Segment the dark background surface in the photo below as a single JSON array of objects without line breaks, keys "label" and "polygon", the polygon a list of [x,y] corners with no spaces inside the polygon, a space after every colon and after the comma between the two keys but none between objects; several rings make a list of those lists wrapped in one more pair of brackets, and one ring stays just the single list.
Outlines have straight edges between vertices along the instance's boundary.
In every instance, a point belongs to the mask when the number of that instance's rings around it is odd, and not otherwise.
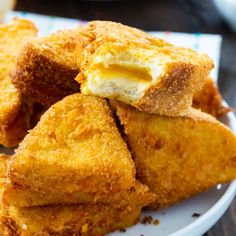
[{"label": "dark background surface", "polygon": [[[220,17],[211,1],[207,0],[202,1],[196,0],[132,0],[110,1],[105,2],[99,1],[61,0],[18,0],[16,7],[17,10],[74,18],[78,18],[84,20],[92,20],[96,19],[105,20],[111,20],[120,22],[146,30],[159,31],[197,32],[222,34],[223,38],[223,42],[221,54],[221,62],[219,80],[218,84],[221,92],[224,98],[232,107],[236,109],[236,33],[231,32],[229,28]],[[236,236],[236,198],[230,208],[214,227],[207,232],[204,236]]]}]

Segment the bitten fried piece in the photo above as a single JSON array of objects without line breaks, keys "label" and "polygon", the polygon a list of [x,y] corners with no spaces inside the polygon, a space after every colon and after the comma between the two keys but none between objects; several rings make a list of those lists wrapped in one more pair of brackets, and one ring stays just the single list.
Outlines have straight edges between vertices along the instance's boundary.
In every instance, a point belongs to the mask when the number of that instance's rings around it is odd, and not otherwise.
[{"label": "bitten fried piece", "polygon": [[15,65],[17,57],[21,48],[27,41],[31,40],[36,37],[37,30],[31,21],[15,19],[9,25],[0,25],[0,88],[1,92],[0,101],[0,144],[9,147],[17,145],[22,139],[25,135],[30,126],[30,116],[32,112],[32,107],[31,103],[21,96],[21,94],[13,85],[10,79],[9,74],[11,70]]},{"label": "bitten fried piece", "polygon": [[217,117],[227,114],[231,109],[222,105],[222,98],[218,89],[214,82],[211,78],[208,78],[204,85],[202,89],[195,94],[194,94],[193,98],[193,102],[192,106],[195,108],[199,109],[202,111]]},{"label": "bitten fried piece", "polygon": [[[134,184],[135,178],[135,170],[133,161],[125,143],[122,138],[117,128],[106,100],[99,98],[79,94],[75,94],[67,97],[61,101],[52,106],[49,110],[45,112],[37,126],[27,135],[20,145],[12,159],[9,172],[9,184],[5,191],[4,198],[8,203],[14,204],[17,200],[22,207],[21,199],[15,199],[14,194],[14,190],[28,192],[37,191],[42,206],[52,199],[51,194],[54,195],[62,196],[62,200],[57,197],[58,202],[64,203],[69,198],[68,202],[80,202],[80,199],[71,200],[75,192],[88,193],[100,193],[99,197],[102,198],[104,193],[121,191],[130,189]],[[35,205],[34,201],[29,201],[27,205],[31,206]]]},{"label": "bitten fried piece", "polygon": [[82,55],[78,59],[82,73],[79,74],[76,79],[81,85],[81,92],[84,94],[94,95],[107,98],[113,98],[133,106],[143,111],[162,115],[175,116],[181,116],[185,114],[191,106],[193,94],[202,87],[213,66],[212,61],[205,55],[201,55],[189,49],[174,46],[162,40],[136,29],[115,22],[97,21],[92,21],[83,31],[83,36],[86,36],[91,42],[85,48]]},{"label": "bitten fried piece", "polygon": [[136,165],[137,177],[142,183],[147,184],[151,191],[157,194],[157,199],[155,203],[150,205],[153,208],[161,208],[170,206],[197,193],[204,191],[218,183],[222,183],[230,181],[236,178],[236,138],[229,128],[219,122],[213,117],[197,110],[192,109],[190,113],[184,117],[164,117],[152,114],[143,113],[131,107],[121,104],[114,104],[118,116],[122,125],[123,125],[125,134]]},{"label": "bitten fried piece", "polygon": [[74,79],[79,72],[79,69],[76,63],[78,47],[83,47],[84,39],[79,34],[79,29],[73,30],[64,30],[39,39],[34,40],[30,42],[22,49],[17,61],[17,65],[11,76],[13,82],[15,86],[32,99],[45,106],[49,106],[60,100],[66,96],[75,93],[79,91],[79,86]]},{"label": "bitten fried piece", "polygon": [[122,201],[111,204],[94,204],[90,205],[78,204],[67,206],[60,205],[58,206],[48,206],[24,208],[18,208],[11,206],[5,206],[4,213],[2,219],[2,224],[3,232],[5,232],[4,236],[16,235],[23,236],[37,236],[42,235],[46,236],[53,235],[63,236],[68,235],[95,236],[102,236],[109,232],[119,229],[128,227],[134,224],[138,221],[142,207],[146,206],[155,199],[154,194],[150,193],[147,187],[137,182],[131,196],[128,191],[124,196],[127,200],[127,202]]}]

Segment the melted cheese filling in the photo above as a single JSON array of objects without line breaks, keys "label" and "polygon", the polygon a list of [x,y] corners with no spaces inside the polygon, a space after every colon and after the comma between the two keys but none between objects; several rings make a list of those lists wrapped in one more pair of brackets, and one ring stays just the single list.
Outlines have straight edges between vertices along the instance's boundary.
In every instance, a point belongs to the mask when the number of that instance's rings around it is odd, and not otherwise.
[{"label": "melted cheese filling", "polygon": [[120,60],[113,60],[111,54],[106,54],[106,57],[97,56],[94,60],[89,69],[87,75],[87,81],[86,86],[82,88],[82,92],[86,94],[91,94],[103,97],[110,98],[114,98],[124,102],[131,103],[139,99],[144,93],[146,89],[150,87],[154,83],[156,83],[162,74],[164,69],[164,67],[160,62],[159,58],[145,57],[150,59],[143,62],[141,58],[133,58],[130,60],[121,60],[125,58],[123,58]]},{"label": "melted cheese filling", "polygon": [[125,65],[113,64],[112,65],[108,65],[107,69],[104,65],[102,65],[98,68],[101,72],[100,73],[105,75],[108,78],[106,79],[119,78],[124,78],[135,81],[139,82],[146,81],[152,81],[152,78],[147,69],[148,68],[138,68],[131,65],[129,66]]}]

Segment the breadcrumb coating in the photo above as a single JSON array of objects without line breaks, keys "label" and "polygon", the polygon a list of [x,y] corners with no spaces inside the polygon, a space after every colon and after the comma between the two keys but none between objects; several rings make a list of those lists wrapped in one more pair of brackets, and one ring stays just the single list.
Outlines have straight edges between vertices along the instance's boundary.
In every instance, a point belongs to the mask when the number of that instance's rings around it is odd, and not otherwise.
[{"label": "breadcrumb coating", "polygon": [[74,81],[74,79],[79,72],[79,68],[77,64],[77,57],[78,52],[85,42],[82,37],[80,38],[79,29],[72,30],[62,30],[48,36],[31,41],[22,49],[17,61],[16,68],[12,71],[11,76],[14,85],[33,100],[43,105],[48,107],[68,95],[79,92],[80,88],[79,84]]},{"label": "breadcrumb coating", "polygon": [[[111,203],[106,201],[102,204],[96,204],[92,203],[88,204],[58,205],[50,205],[38,207],[19,208],[17,207],[0,204],[0,234],[6,236],[43,236],[64,236],[68,235],[93,236],[103,236],[112,231],[126,228],[133,225],[139,220],[141,209],[155,200],[155,195],[149,191],[148,187],[137,181],[131,190],[125,191]],[[0,154],[0,193],[2,196],[3,186],[3,182],[6,176],[6,167],[9,161],[9,157],[3,154]],[[115,194],[111,193],[110,199]]]},{"label": "breadcrumb coating", "polygon": [[192,106],[197,109],[199,109],[204,112],[212,115],[215,117],[219,117],[225,115],[230,111],[231,111],[231,108],[227,107],[225,107],[222,103],[222,98],[217,86],[211,78],[208,78],[206,82],[201,90],[194,94],[193,98],[193,102]]},{"label": "breadcrumb coating", "polygon": [[67,97],[54,105],[42,115],[41,119],[34,129],[32,129],[19,146],[11,162],[9,173],[9,179],[4,196],[4,200],[11,204],[22,206],[33,206],[38,204],[33,202],[34,195],[28,194],[29,201],[14,198],[16,193],[23,192],[20,196],[26,196],[28,192],[38,192],[38,202],[42,205],[46,204],[52,200],[55,195],[59,203],[65,203],[68,198],[68,203],[81,202],[79,193],[83,194],[96,193],[94,197],[102,199],[105,193],[127,190],[134,186],[135,178],[135,170],[133,161],[125,143],[122,138],[117,128],[108,104],[105,99],[79,94],[75,94]]},{"label": "breadcrumb coating", "polygon": [[128,192],[126,196],[127,202],[118,202],[102,204],[82,204],[45,206],[37,207],[19,208],[12,206],[8,206],[4,205],[2,217],[0,218],[1,224],[0,229],[5,233],[4,236],[10,236],[14,235],[25,236],[42,236],[40,235],[49,236],[64,236],[68,235],[89,236],[103,236],[112,231],[122,229],[136,224],[139,219],[141,210],[143,207],[147,205],[155,199],[155,195],[149,192],[145,186],[137,182],[136,186],[134,188],[135,194],[130,198]]},{"label": "breadcrumb coating", "polygon": [[203,86],[208,75],[213,66],[213,61],[204,54],[201,55],[190,49],[173,46],[165,41],[157,38],[139,30],[118,23],[105,21],[91,21],[81,32],[84,38],[88,38],[89,44],[82,50],[78,60],[81,72],[75,79],[81,84],[81,93],[115,99],[131,105],[145,112],[171,116],[182,116],[186,114],[191,106],[193,94]]},{"label": "breadcrumb coating", "polygon": [[170,206],[198,193],[202,192],[220,183],[228,182],[236,178],[236,138],[229,128],[219,122],[213,117],[197,110],[193,109],[184,117],[167,117],[144,113],[132,107],[120,103],[112,102],[116,110],[118,118],[123,126],[129,148],[131,152],[136,165],[137,177],[140,181],[148,186],[150,190],[157,194],[157,200],[150,207],[156,209]]},{"label": "breadcrumb coating", "polygon": [[25,20],[15,19],[9,24],[5,24],[0,26],[0,85],[1,92],[0,101],[0,144],[9,147],[17,145],[22,139],[26,134],[27,131],[30,127],[30,116],[32,112],[32,107],[31,103],[24,98],[21,94],[21,92],[17,90],[11,82],[9,74],[12,68],[14,68],[17,58],[21,48],[26,42],[36,38],[37,30],[32,22]]}]

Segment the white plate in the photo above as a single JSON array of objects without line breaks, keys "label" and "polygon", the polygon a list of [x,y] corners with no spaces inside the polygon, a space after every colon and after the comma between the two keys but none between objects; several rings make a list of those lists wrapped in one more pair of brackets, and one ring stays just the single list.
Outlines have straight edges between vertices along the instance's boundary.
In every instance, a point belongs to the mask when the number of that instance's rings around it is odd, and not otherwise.
[{"label": "white plate", "polygon": [[[126,232],[115,232],[108,235],[111,236],[138,236],[142,235],[147,236],[194,236],[199,236],[205,233],[209,228],[213,226],[226,210],[232,201],[236,193],[236,180],[231,183],[232,184],[219,185],[212,189],[204,193],[202,193],[197,196],[191,198],[177,205],[159,212],[149,212],[145,211],[142,213],[142,217],[147,216],[151,216],[155,219],[158,219],[160,223],[159,225],[148,224],[146,225],[140,223],[126,230]],[[229,113],[227,121],[223,121],[236,133],[236,119],[233,113]],[[0,152],[4,152],[10,154],[13,152],[10,149],[0,148]],[[192,216],[195,212],[201,215],[197,218]]]}]

